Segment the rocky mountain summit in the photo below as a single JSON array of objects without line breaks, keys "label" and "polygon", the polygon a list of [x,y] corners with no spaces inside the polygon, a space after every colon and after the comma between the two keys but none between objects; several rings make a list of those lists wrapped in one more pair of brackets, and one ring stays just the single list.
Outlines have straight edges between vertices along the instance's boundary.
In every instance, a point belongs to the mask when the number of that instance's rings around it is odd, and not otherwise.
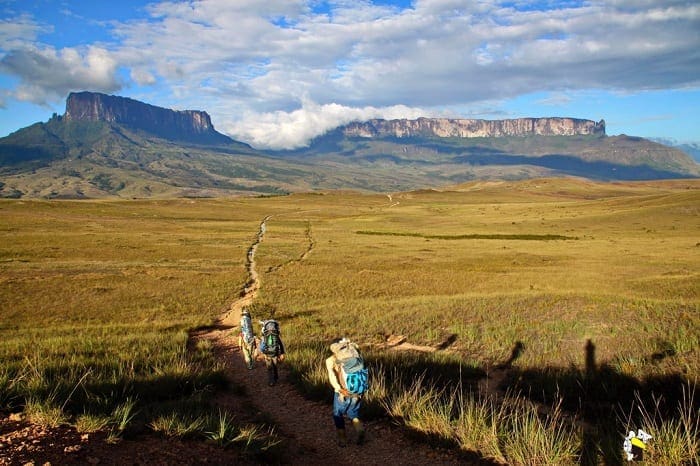
[{"label": "rocky mountain summit", "polygon": [[365,138],[388,137],[404,138],[411,137],[468,138],[485,137],[526,136],[534,135],[551,136],[605,135],[605,120],[598,121],[570,118],[525,118],[498,120],[427,118],[419,118],[414,120],[401,119],[393,120],[372,119],[368,121],[350,123],[342,128],[343,135],[347,137],[361,137]]},{"label": "rocky mountain summit", "polygon": [[205,111],[193,110],[178,111],[155,106],[128,98],[91,92],[70,93],[66,102],[66,111],[63,118],[69,121],[100,121],[122,125],[135,129],[142,130],[164,139],[203,144],[227,144],[234,141],[215,130],[210,117]]}]

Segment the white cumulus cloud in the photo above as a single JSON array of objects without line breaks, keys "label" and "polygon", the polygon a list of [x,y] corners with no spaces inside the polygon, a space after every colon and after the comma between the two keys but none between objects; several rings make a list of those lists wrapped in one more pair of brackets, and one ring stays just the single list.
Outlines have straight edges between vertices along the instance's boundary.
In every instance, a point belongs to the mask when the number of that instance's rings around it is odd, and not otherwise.
[{"label": "white cumulus cloud", "polygon": [[411,108],[404,106],[395,106],[382,108],[377,108],[369,106],[360,108],[343,106],[335,103],[327,104],[318,104],[305,98],[300,108],[289,112],[279,111],[264,113],[247,113],[241,120],[222,124],[222,129],[236,139],[246,142],[257,148],[274,149],[292,149],[306,146],[313,138],[339,126],[355,121],[360,121],[376,118],[394,119],[399,118],[415,118],[426,115],[426,111],[418,108]]},{"label": "white cumulus cloud", "polygon": [[90,46],[84,49],[68,48],[57,50],[49,47],[41,48],[30,47],[11,51],[0,59],[0,70],[19,77],[21,82],[12,94],[19,100],[45,105],[58,99],[64,99],[67,94],[72,91],[89,90],[107,92],[115,92],[123,86],[116,74],[118,64],[108,51],[100,47]]}]

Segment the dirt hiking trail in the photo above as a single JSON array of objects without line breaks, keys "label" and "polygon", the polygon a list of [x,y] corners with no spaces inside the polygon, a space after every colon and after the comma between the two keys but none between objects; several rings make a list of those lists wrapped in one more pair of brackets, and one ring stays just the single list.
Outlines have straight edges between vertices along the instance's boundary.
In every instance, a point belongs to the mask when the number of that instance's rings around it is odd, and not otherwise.
[{"label": "dirt hiking trail", "polygon": [[[385,420],[365,422],[366,436],[364,444],[359,446],[354,443],[355,436],[351,424],[347,422],[348,444],[345,448],[337,445],[336,434],[331,415],[332,405],[305,399],[288,380],[288,369],[281,363],[280,379],[276,386],[268,387],[265,363],[257,360],[253,370],[248,370],[237,345],[238,322],[242,308],[251,304],[256,298],[260,283],[255,267],[255,251],[264,238],[268,216],[262,222],[256,239],[249,249],[247,256],[248,281],[242,294],[222,316],[215,326],[192,333],[193,340],[204,339],[211,341],[217,359],[224,364],[226,375],[234,387],[243,387],[242,394],[223,392],[219,394],[216,401],[220,406],[237,414],[246,411],[274,426],[274,431],[282,440],[282,456],[278,461],[288,464],[326,464],[330,465],[385,464],[417,465],[436,464],[488,464],[476,461],[470,463],[451,451],[434,449],[427,445],[412,441],[397,427]],[[329,400],[333,391],[329,385]],[[285,330],[282,322],[282,336]],[[287,348],[288,352],[295,349]]]}]

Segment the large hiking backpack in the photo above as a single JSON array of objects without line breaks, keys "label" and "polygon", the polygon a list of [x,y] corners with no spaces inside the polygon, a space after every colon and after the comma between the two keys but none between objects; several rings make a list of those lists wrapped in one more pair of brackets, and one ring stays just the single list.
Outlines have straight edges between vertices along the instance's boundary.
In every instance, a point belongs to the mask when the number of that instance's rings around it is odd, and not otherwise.
[{"label": "large hiking backpack", "polygon": [[363,359],[356,344],[343,338],[338,344],[334,353],[340,370],[340,381],[344,388],[350,393],[354,395],[362,395],[368,390],[368,372]]},{"label": "large hiking backpack", "polygon": [[245,313],[241,316],[240,324],[241,332],[244,340],[248,346],[253,346],[255,342],[255,337],[251,318],[249,314]]},{"label": "large hiking backpack", "polygon": [[264,354],[268,356],[277,356],[280,350],[279,333],[279,323],[273,319],[262,322],[262,338],[265,346],[261,345],[264,349]]}]

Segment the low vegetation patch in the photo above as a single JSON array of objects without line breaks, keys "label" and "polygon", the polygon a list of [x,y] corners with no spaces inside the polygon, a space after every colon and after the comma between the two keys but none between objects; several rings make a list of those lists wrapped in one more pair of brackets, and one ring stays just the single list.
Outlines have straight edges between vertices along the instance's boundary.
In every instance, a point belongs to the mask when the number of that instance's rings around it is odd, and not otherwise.
[{"label": "low vegetation patch", "polygon": [[579,238],[562,235],[557,235],[549,234],[545,235],[529,234],[469,234],[447,235],[434,235],[418,233],[402,232],[361,231],[355,233],[365,235],[390,236],[417,237],[416,238],[448,240],[482,239],[489,240],[515,240],[538,241],[561,240],[574,240]]}]

